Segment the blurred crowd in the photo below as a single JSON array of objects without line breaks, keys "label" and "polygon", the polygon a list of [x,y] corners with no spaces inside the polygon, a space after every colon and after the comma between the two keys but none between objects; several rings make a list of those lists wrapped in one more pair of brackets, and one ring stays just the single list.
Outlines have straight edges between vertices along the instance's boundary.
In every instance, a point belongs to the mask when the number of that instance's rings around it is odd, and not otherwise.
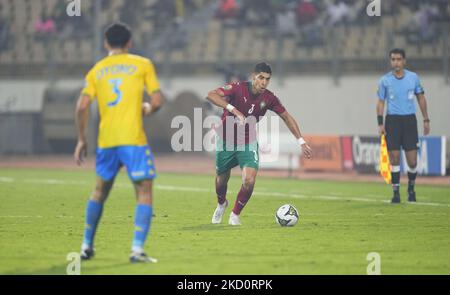
[{"label": "blurred crowd", "polygon": [[60,38],[64,39],[69,37],[72,38],[86,38],[92,35],[92,30],[90,29],[92,25],[92,13],[89,11],[85,11],[79,16],[71,18],[68,18],[66,12],[66,7],[67,3],[63,1],[58,1],[52,12],[48,14],[43,11],[34,24],[35,38],[38,40],[46,41],[48,39],[54,37],[57,33]]},{"label": "blurred crowd", "polygon": [[[38,18],[29,21],[32,28],[34,40],[45,42],[52,38],[56,37],[60,40],[64,40],[68,38],[75,39],[91,38],[93,30],[93,7],[92,2],[88,5],[82,4],[82,15],[75,17],[68,17],[66,10],[68,1],[57,1],[55,5],[48,10],[45,1],[37,0],[41,2],[41,11]],[[185,16],[199,8],[207,0],[172,0],[140,1],[125,1],[118,11],[119,20],[128,24],[133,28],[137,28],[144,23],[150,23],[154,31],[165,29],[166,26],[183,22]],[[14,40],[11,31],[11,27],[14,16],[14,9],[6,12],[0,2],[0,52],[11,48],[11,44]],[[113,3],[113,1],[107,0],[99,0],[101,3],[101,11],[108,11]],[[27,10],[31,10],[31,6],[28,6]],[[10,1],[13,6],[15,2]],[[32,15],[29,11],[27,15]]]},{"label": "blurred crowd", "polygon": [[[196,11],[208,5],[216,4],[215,18],[221,21],[225,27],[232,28],[249,26],[265,28],[267,33],[282,37],[293,37],[299,46],[320,46],[324,44],[324,30],[329,27],[337,27],[364,26],[379,23],[382,17],[367,17],[366,11],[369,1],[357,0],[217,0],[213,1],[203,0],[168,0],[140,1],[126,1],[114,12],[120,20],[127,23],[135,30],[140,28],[143,24],[150,25],[152,37],[170,25],[180,26]],[[450,0],[395,0],[391,1],[381,1],[381,11],[382,15],[396,16],[405,9],[409,12],[405,22],[397,25],[395,16],[393,32],[406,36],[408,43],[419,44],[423,42],[433,42],[440,37],[441,22],[450,22]],[[67,17],[66,12],[67,1],[57,1],[53,7],[46,9],[47,1],[42,1],[42,9],[38,17],[30,18],[29,22],[33,32],[30,37],[34,40],[46,43],[50,39],[56,37],[60,40],[71,39],[92,39],[93,25],[93,2],[89,2],[79,17]],[[14,37],[12,28],[14,15],[13,11],[5,11],[0,2],[0,52],[13,49]],[[106,0],[100,0],[102,11],[113,11],[111,7],[114,1]],[[18,2],[10,0],[10,7]]]},{"label": "blurred crowd", "polygon": [[[260,0],[256,1],[248,0],[221,0],[216,12],[216,17],[230,26],[257,26],[270,27],[283,36],[293,36],[300,33],[308,43],[321,42],[319,31],[325,27],[370,25],[380,20],[376,17],[368,18],[366,12],[369,1],[349,0]],[[394,1],[381,1],[381,15],[397,15],[402,8],[410,11],[412,16],[408,23],[401,28],[392,28],[407,34],[407,40],[412,43],[423,41],[431,41],[438,37],[439,31],[438,22],[449,21],[450,17],[448,13],[450,0],[398,0]]]},{"label": "blurred crowd", "polygon": [[8,20],[8,19],[3,16],[3,7],[0,2],[0,52],[7,50],[9,48],[10,38],[10,24]]}]

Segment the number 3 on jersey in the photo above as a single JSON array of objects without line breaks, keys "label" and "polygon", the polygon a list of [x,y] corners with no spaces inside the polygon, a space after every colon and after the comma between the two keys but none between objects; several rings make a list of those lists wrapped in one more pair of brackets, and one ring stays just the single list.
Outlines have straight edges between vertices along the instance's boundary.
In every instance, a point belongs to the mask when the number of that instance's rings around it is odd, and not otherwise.
[{"label": "number 3 on jersey", "polygon": [[116,99],[115,97],[114,101],[108,103],[109,108],[110,107],[114,107],[115,106],[121,101],[122,97],[122,93],[120,89],[119,88],[122,83],[122,79],[110,79],[109,82],[111,84],[113,93],[116,94]]}]

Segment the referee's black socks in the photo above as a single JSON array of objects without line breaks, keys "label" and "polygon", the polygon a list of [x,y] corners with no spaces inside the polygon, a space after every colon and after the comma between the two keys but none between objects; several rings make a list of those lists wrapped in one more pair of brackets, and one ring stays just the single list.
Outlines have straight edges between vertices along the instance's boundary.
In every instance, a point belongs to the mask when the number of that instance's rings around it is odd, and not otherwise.
[{"label": "referee's black socks", "polygon": [[415,168],[409,168],[408,171],[408,192],[414,192],[414,187],[417,174],[417,169]]},{"label": "referee's black socks", "polygon": [[400,182],[400,166],[392,166],[391,173],[392,187],[394,192],[399,192]]}]

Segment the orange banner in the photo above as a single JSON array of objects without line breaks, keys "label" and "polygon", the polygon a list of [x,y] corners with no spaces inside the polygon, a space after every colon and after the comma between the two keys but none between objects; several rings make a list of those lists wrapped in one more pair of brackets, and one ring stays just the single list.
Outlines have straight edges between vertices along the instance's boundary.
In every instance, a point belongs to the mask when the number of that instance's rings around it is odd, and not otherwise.
[{"label": "orange banner", "polygon": [[300,165],[300,169],[307,171],[329,171],[338,172],[343,171],[342,157],[340,137],[338,136],[313,136],[306,136],[304,137],[308,145],[312,148],[313,152],[313,157],[309,160],[301,156]]}]

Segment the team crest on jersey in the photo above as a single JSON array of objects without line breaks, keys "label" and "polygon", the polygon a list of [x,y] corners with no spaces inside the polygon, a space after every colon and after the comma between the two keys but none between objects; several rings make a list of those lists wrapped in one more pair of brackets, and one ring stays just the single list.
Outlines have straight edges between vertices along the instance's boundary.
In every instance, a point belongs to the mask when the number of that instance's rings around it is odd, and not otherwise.
[{"label": "team crest on jersey", "polygon": [[232,86],[230,85],[226,85],[222,88],[225,90],[231,90],[232,88]]},{"label": "team crest on jersey", "polygon": [[266,102],[264,101],[263,100],[260,104],[260,108],[261,110],[265,108],[266,106]]}]

